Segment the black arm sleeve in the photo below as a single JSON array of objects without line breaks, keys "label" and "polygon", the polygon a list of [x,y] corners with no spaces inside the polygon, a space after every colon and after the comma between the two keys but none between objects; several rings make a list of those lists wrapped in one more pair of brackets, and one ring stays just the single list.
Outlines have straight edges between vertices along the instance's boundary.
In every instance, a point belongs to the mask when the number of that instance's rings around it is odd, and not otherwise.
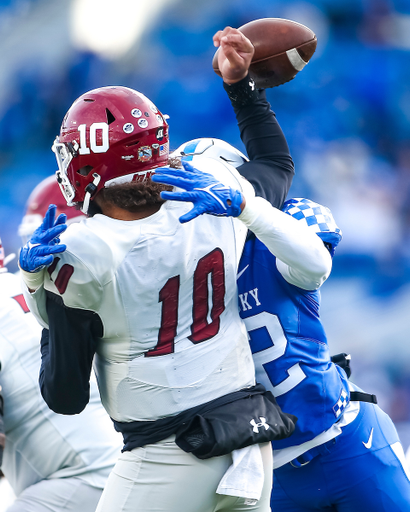
[{"label": "black arm sleeve", "polygon": [[224,82],[224,87],[230,99],[236,115],[241,137],[250,161],[238,167],[238,171],[255,187],[256,195],[266,198],[274,207],[281,208],[290,188],[294,174],[294,166],[286,139],[266,98],[265,90],[256,89],[253,82],[248,76],[235,84],[229,85]]},{"label": "black arm sleeve", "polygon": [[89,383],[93,359],[96,349],[97,339],[102,336],[103,332],[102,322],[98,315],[91,311],[69,308],[64,305],[61,298],[47,291],[47,311],[49,319],[49,330],[43,329],[41,344],[41,352],[42,360],[39,377],[40,390],[45,401],[52,411],[62,414],[78,414],[84,409],[89,400],[90,387]]}]

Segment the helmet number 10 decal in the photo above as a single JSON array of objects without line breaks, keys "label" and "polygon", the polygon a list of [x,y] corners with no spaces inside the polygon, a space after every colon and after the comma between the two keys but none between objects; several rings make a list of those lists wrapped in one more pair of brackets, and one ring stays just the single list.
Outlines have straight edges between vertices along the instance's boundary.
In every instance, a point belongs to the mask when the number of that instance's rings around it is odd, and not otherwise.
[{"label": "helmet number 10 decal", "polygon": [[[91,150],[94,153],[105,153],[109,148],[109,127],[107,123],[103,122],[93,123],[90,127],[89,133],[90,143],[90,147],[87,146],[86,136],[87,124],[82,124],[78,126],[78,130],[80,134],[80,140],[79,155],[85,155],[90,154]],[[97,145],[97,131],[100,131],[101,135],[101,143]]]}]

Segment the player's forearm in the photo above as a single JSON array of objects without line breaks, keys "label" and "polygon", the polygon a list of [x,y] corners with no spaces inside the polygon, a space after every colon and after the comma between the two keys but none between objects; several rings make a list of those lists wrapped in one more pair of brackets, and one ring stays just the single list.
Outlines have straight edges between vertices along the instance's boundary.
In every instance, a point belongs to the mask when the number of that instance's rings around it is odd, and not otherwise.
[{"label": "player's forearm", "polygon": [[261,240],[278,260],[278,269],[286,280],[292,284],[307,290],[317,289],[327,278],[331,270],[331,257],[320,238],[292,217],[273,207],[261,197],[246,199],[246,205],[242,213],[238,218]]},{"label": "player's forearm", "polygon": [[41,353],[42,361],[39,376],[39,383],[42,396],[50,409],[57,413],[70,415],[80,413],[85,407],[89,400],[89,386],[88,382],[84,383],[79,368],[72,365],[68,368],[69,361],[64,361],[58,346],[50,349],[49,336],[49,331],[44,329],[41,342]]},{"label": "player's forearm", "polygon": [[89,383],[93,358],[95,353],[96,337],[94,322],[94,314],[88,311],[81,311],[66,307],[58,302],[58,298],[49,295],[47,302],[47,308],[50,320],[50,331],[44,329],[41,342],[41,350],[42,360],[39,378],[40,390],[45,401],[54,412],[62,414],[78,414],[84,409],[89,400]]},{"label": "player's forearm", "polygon": [[241,137],[245,145],[250,161],[240,166],[238,170],[253,186],[257,195],[265,198],[275,207],[281,208],[289,190],[294,176],[294,166],[286,139],[280,126],[266,98],[265,91],[252,89],[248,78],[231,86],[224,85],[233,106],[237,119]]},{"label": "player's forearm", "polygon": [[242,140],[245,145],[248,156],[252,160],[271,160],[281,164],[289,170],[293,174],[294,168],[289,149],[285,136],[267,99],[265,90],[260,89],[256,89],[253,83],[248,76],[246,78],[237,83],[230,85],[224,83],[224,87],[231,101],[237,120],[240,131],[240,135]]}]

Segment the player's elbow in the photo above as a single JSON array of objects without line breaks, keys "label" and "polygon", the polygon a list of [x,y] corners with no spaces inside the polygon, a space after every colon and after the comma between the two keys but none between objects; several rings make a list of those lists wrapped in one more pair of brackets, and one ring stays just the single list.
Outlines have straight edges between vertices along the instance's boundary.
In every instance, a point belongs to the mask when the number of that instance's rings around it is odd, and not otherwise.
[{"label": "player's elbow", "polygon": [[319,289],[329,276],[331,272],[332,268],[332,260],[330,255],[327,251],[325,252],[322,251],[316,255],[316,257],[312,258],[311,263],[309,270],[309,276],[311,283],[311,290]]},{"label": "player's elbow", "polygon": [[43,394],[43,397],[49,408],[54,412],[58,414],[65,415],[73,415],[78,414],[82,412],[86,406],[88,402],[82,402],[84,403],[76,402],[72,403],[55,399],[48,397],[45,399]]},{"label": "player's elbow", "polygon": [[55,392],[46,388],[45,386],[40,386],[41,393],[44,400],[50,409],[57,414],[68,415],[73,415],[81,413],[89,402],[89,394],[85,395],[84,394],[80,397],[76,396],[68,391],[63,390]]},{"label": "player's elbow", "polygon": [[47,402],[48,407],[54,412],[58,414],[65,415],[74,415],[79,414],[86,408],[87,402],[81,405],[75,404],[69,404],[63,403],[56,401]]}]

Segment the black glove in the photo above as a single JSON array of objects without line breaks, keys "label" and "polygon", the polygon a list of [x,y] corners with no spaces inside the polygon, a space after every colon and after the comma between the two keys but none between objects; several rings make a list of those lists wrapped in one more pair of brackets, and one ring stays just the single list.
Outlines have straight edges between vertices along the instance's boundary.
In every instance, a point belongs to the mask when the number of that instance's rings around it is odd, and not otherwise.
[{"label": "black glove", "polygon": [[331,357],[331,361],[335,364],[341,367],[345,372],[348,378],[349,379],[351,375],[351,370],[350,366],[351,356],[345,353],[341,353]]}]

